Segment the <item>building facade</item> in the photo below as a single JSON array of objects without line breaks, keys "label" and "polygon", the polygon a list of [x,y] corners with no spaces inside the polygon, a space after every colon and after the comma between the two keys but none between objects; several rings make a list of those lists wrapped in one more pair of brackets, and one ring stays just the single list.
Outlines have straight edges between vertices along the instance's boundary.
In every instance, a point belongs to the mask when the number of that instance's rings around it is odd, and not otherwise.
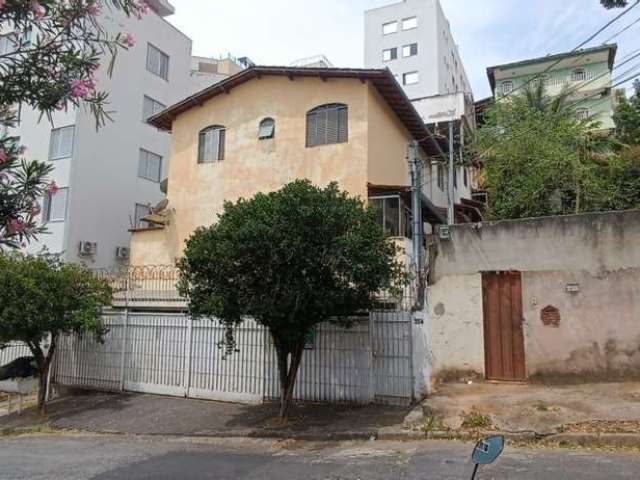
[{"label": "building facade", "polygon": [[112,76],[108,75],[106,65],[97,72],[98,89],[109,93],[108,106],[113,121],[97,130],[94,117],[83,108],[54,113],[51,122],[27,106],[20,109],[20,123],[9,132],[28,147],[27,159],[48,160],[56,167],[50,177],[60,189],[57,193],[42,200],[42,221],[49,230],[26,248],[31,253],[48,252],[62,255],[65,261],[83,263],[92,268],[112,268],[129,262],[129,229],[139,224],[141,218],[149,213],[149,209],[164,197],[160,187],[167,174],[171,137],[146,123],[147,118],[193,92],[227,77],[238,70],[218,74],[207,70],[192,73],[192,41],[165,19],[175,11],[165,0],[148,1],[151,11],[141,19],[129,18],[119,11],[105,9],[100,20],[107,31],[132,33],[136,44],[127,51],[119,52]]},{"label": "building facade", "polygon": [[472,90],[448,21],[438,0],[405,0],[365,12],[365,68],[389,68],[427,125],[440,136],[442,156],[434,159],[426,179],[430,197],[438,207],[447,207],[449,187],[448,150],[449,123],[454,122],[455,150],[454,158],[455,164],[452,181],[454,204],[471,198],[471,184],[472,170],[462,157],[462,146],[475,128]]},{"label": "building facade", "polygon": [[570,52],[495,66],[487,69],[488,78],[496,101],[523,91],[526,86],[542,80],[545,84],[547,93],[553,97],[564,91],[568,92],[568,104],[572,106],[580,119],[593,119],[599,123],[598,129],[610,130],[616,127],[613,120],[614,98],[612,90],[612,72],[618,45],[612,44]]},{"label": "building facade", "polygon": [[[407,158],[408,149],[417,141],[421,141],[421,155],[426,158],[437,151],[436,142],[387,70],[336,69],[300,67],[252,67],[183,101],[152,118],[151,122],[158,128],[172,131],[173,142],[168,180],[168,204],[164,216],[156,224],[133,230],[131,265],[171,265],[181,256],[185,241],[198,227],[213,224],[225,201],[249,198],[259,192],[273,191],[296,179],[307,178],[320,187],[336,180],[341,189],[379,206],[381,226],[403,246],[408,258],[413,258],[411,226],[412,209],[410,163]],[[441,222],[443,217],[431,204],[425,194],[423,198],[423,223]]]}]

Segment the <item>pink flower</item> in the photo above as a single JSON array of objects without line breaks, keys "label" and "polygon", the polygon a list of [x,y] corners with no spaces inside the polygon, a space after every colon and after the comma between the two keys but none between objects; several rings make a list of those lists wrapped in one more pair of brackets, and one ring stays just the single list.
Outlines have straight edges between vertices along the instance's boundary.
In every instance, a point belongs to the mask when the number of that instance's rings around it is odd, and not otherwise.
[{"label": "pink flower", "polygon": [[14,219],[9,222],[8,227],[10,234],[20,234],[25,232],[26,228],[26,224],[20,219]]},{"label": "pink flower", "polygon": [[71,85],[71,96],[78,98],[84,98],[91,93],[91,88],[89,88],[83,80],[71,80],[70,87]]},{"label": "pink flower", "polygon": [[95,2],[91,2],[93,3],[88,4],[86,9],[86,13],[91,16],[95,16],[99,15],[101,11],[100,6]]},{"label": "pink flower", "polygon": [[28,150],[26,146],[23,145],[19,147],[18,151],[19,155],[24,155],[27,151]]},{"label": "pink flower", "polygon": [[43,6],[39,4],[37,0],[32,0],[31,5],[31,10],[34,15],[34,17],[36,21],[40,21],[44,18],[46,14],[46,10]]},{"label": "pink flower", "polygon": [[32,206],[30,213],[31,216],[34,217],[38,216],[41,212],[41,208],[37,203]]},{"label": "pink flower", "polygon": [[45,190],[52,196],[58,193],[59,189],[55,181],[52,181]]},{"label": "pink flower", "polygon": [[130,33],[128,33],[123,36],[122,41],[125,46],[129,48],[132,48],[135,44],[136,41],[134,36]]},{"label": "pink flower", "polygon": [[[0,164],[2,164],[6,162],[9,158],[8,154],[7,153],[4,149],[0,149]],[[3,0],[0,0],[1,1]]]},{"label": "pink flower", "polygon": [[138,1],[135,7],[136,13],[137,18],[140,19],[149,12],[150,8],[146,1],[144,0],[140,0],[142,1]]},{"label": "pink flower", "polygon": [[6,1],[7,0],[0,0],[0,9],[4,8]]}]

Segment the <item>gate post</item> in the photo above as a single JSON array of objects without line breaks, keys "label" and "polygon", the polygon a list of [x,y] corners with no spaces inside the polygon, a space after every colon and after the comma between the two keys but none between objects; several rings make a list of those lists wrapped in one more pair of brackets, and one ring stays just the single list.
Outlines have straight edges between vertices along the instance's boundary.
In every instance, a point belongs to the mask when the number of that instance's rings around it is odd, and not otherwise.
[{"label": "gate post", "polygon": [[186,341],[186,349],[184,366],[183,377],[183,383],[184,393],[185,397],[189,397],[190,391],[190,382],[191,364],[192,354],[193,332],[193,318],[189,315],[188,317]]},{"label": "gate post", "polygon": [[120,371],[120,384],[119,388],[121,392],[125,390],[125,371],[127,339],[128,331],[129,315],[129,311],[128,307],[125,307],[124,315],[123,319],[121,352]]},{"label": "gate post", "polygon": [[374,317],[375,313],[371,310],[369,313],[369,400],[372,404],[375,400],[375,392],[376,388],[375,383],[376,378],[374,368],[375,370],[375,354]]}]

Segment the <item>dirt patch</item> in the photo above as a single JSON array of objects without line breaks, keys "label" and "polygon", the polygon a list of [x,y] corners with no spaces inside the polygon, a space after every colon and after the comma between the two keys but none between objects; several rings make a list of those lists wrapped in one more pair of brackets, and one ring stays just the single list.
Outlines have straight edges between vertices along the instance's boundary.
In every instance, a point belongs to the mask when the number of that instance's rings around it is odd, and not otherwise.
[{"label": "dirt patch", "polygon": [[595,421],[584,422],[565,425],[562,430],[567,433],[629,433],[640,434],[640,421],[615,421],[593,420]]}]

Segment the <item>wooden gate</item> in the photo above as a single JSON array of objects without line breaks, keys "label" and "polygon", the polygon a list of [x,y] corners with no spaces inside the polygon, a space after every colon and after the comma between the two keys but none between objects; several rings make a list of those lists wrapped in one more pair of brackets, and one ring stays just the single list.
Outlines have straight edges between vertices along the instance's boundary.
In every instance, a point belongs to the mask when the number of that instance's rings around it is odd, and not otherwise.
[{"label": "wooden gate", "polygon": [[526,379],[524,348],[521,274],[517,272],[488,272],[483,274],[483,299],[485,354],[485,370],[487,379],[491,380],[514,381],[521,381]]}]

